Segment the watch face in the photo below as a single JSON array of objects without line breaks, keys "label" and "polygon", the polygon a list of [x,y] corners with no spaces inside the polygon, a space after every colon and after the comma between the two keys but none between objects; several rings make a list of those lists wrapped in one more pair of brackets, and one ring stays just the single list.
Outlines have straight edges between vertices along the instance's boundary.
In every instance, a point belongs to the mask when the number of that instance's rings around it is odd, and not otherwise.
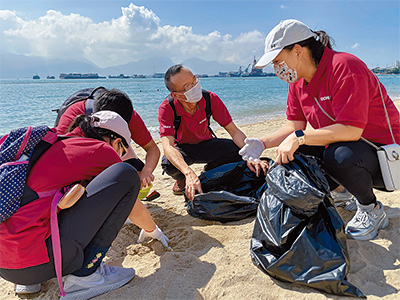
[{"label": "watch face", "polygon": [[299,130],[295,131],[295,133],[296,137],[300,137],[304,136],[304,132],[302,130]]}]

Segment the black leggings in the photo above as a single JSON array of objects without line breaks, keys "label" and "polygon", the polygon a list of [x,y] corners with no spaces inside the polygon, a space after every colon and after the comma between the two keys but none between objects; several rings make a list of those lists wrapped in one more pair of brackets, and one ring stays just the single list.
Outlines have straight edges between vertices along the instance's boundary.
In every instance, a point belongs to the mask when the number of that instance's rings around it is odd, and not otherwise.
[{"label": "black leggings", "polygon": [[323,160],[323,167],[327,173],[331,176],[328,180],[331,190],[335,189],[338,185],[338,183],[345,187],[348,191],[356,197],[360,204],[367,205],[376,202],[376,198],[373,192],[373,188],[384,189],[384,185],[375,148],[362,141],[356,141],[354,142],[340,142],[331,144],[327,147],[321,146],[300,146],[298,150],[300,152],[318,157]]},{"label": "black leggings", "polygon": [[[214,138],[201,142],[198,144],[181,144],[174,146],[182,155],[185,161],[189,166],[195,163],[208,163],[205,167],[205,172],[224,164],[240,161],[242,160],[241,156],[238,153],[240,149],[232,140],[229,139]],[[164,155],[161,162],[162,170],[175,179],[182,179],[185,177]]]},{"label": "black leggings", "polygon": [[[75,205],[68,209],[62,210],[58,215],[58,219],[62,253],[62,270],[64,275],[73,273],[78,276],[85,276],[94,272],[119,232],[130,213],[135,203],[140,187],[140,180],[135,168],[126,163],[118,163],[111,166],[98,175],[87,185],[85,194]],[[46,241],[47,249],[50,261],[44,264],[21,269],[0,269],[0,276],[13,283],[28,285],[40,283],[56,277],[52,250],[51,235]],[[101,253],[92,268],[87,268],[88,263],[93,262],[93,255]]]}]

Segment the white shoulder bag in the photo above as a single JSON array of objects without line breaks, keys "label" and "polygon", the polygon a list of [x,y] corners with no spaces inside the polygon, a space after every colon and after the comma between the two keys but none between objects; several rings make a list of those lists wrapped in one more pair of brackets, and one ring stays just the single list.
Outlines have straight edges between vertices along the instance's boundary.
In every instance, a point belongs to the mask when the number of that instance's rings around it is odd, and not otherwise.
[{"label": "white shoulder bag", "polygon": [[[391,127],[390,122],[378,78],[374,75],[377,80],[387,121],[393,142],[393,144],[385,145],[381,146],[377,146],[371,142],[362,137],[360,138],[365,142],[376,149],[382,175],[385,187],[387,191],[392,191],[400,189],[400,146],[396,143]],[[314,98],[315,100],[321,110],[333,121],[335,121],[322,107],[315,96]]]}]

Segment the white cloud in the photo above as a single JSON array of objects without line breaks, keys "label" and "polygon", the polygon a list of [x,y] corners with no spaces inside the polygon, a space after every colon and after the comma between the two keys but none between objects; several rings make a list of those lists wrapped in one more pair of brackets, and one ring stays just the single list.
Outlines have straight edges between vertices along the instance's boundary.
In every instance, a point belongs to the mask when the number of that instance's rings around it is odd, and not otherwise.
[{"label": "white cloud", "polygon": [[59,11],[50,10],[43,16],[35,20],[25,20],[19,17],[16,12],[7,10],[0,10],[0,23],[2,30],[0,35],[3,51],[8,52],[27,55],[41,56],[51,58],[65,58],[91,61],[100,67],[104,67],[121,64],[154,56],[167,56],[176,62],[180,62],[187,58],[196,57],[206,60],[217,60],[221,62],[234,62],[239,64],[247,62],[256,49],[262,51],[265,36],[258,31],[243,33],[234,39],[231,35],[222,35],[218,30],[205,35],[196,34],[190,26],[160,26],[160,19],[154,12],[142,6],[137,6],[131,3],[128,7],[121,7],[122,14],[119,18],[99,23],[93,22],[90,18],[76,14],[64,15]]},{"label": "white cloud", "polygon": [[359,43],[355,43],[355,44],[351,46],[351,49],[355,49],[359,47],[361,45]]},{"label": "white cloud", "polygon": [[284,5],[280,5],[281,10],[282,9],[285,9],[287,7]]}]

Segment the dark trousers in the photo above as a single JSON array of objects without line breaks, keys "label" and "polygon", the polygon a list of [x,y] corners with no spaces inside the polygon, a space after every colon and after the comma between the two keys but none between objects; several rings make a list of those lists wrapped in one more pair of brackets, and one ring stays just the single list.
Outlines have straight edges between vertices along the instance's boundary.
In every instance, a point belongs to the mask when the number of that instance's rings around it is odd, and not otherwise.
[{"label": "dark trousers", "polygon": [[[62,210],[58,215],[58,219],[62,253],[62,269],[64,275],[73,273],[78,276],[85,276],[94,272],[104,257],[105,253],[111,245],[130,213],[135,203],[140,187],[140,180],[135,168],[125,163],[119,163],[111,166],[98,175],[87,185],[85,194],[75,205],[68,209]],[[56,277],[52,249],[51,236],[46,241],[47,249],[50,261],[44,264],[21,269],[0,269],[0,276],[11,282],[28,285],[44,282],[52,278]],[[86,267],[93,261],[93,268]]]},{"label": "dark trousers", "polygon": [[[175,145],[175,147],[182,155],[185,161],[189,166],[195,163],[206,163],[205,170],[210,170],[221,165],[233,162],[241,161],[242,159],[238,152],[240,149],[232,140],[228,139],[213,138],[202,142],[198,144],[183,144]],[[163,171],[175,179],[182,179],[185,177],[164,155],[161,164]]]},{"label": "dark trousers", "polygon": [[331,190],[335,189],[339,184],[343,186],[352,194],[356,197],[360,204],[367,205],[376,202],[376,198],[373,192],[373,188],[384,189],[384,184],[375,148],[362,141],[356,141],[354,142],[340,142],[331,144],[327,147],[321,146],[300,146],[298,150],[300,152],[318,157],[323,160],[323,167],[328,174],[328,180]]}]

